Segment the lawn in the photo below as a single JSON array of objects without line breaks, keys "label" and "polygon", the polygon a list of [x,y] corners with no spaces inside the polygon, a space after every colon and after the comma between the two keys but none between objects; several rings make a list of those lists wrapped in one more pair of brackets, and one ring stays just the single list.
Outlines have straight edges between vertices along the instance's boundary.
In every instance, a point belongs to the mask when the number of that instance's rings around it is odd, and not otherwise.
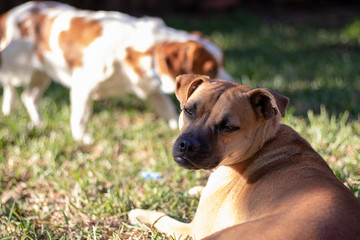
[{"label": "lawn", "polygon": [[[164,121],[157,118],[146,103],[132,96],[95,102],[94,113],[89,123],[89,130],[94,134],[95,144],[87,146],[74,142],[71,136],[69,121],[69,90],[53,82],[41,102],[45,125],[40,129],[33,129],[24,107],[20,103],[10,117],[0,116],[0,236],[4,239],[167,239],[148,226],[132,226],[128,224],[126,213],[133,208],[161,209],[183,221],[189,221],[194,215],[199,198],[189,196],[187,190],[195,186],[205,184],[210,172],[185,170],[176,165],[171,156],[172,145],[178,133],[170,129]],[[360,199],[360,48],[356,33],[360,28],[359,21],[350,15],[334,22],[329,20],[330,16],[314,14],[305,16],[302,21],[267,18],[238,9],[230,14],[166,17],[168,25],[185,30],[201,30],[225,51],[228,70],[238,82],[253,87],[267,87],[290,97],[291,101],[284,122],[300,132],[327,161],[339,179]],[[159,173],[160,179],[151,181],[141,178],[142,171],[154,171]]]}]

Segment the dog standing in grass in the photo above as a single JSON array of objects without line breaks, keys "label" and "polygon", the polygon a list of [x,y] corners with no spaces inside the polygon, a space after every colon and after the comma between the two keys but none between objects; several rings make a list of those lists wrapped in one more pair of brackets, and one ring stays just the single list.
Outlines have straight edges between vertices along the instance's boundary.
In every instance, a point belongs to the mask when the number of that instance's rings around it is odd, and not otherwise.
[{"label": "dog standing in grass", "polygon": [[55,2],[27,2],[5,13],[0,16],[0,48],[1,54],[0,81],[4,88],[4,97],[2,109],[4,115],[8,115],[14,106],[16,98],[16,86],[25,86],[21,98],[35,126],[41,126],[42,120],[38,106],[39,99],[50,83],[50,78],[70,88],[71,112],[71,128],[74,139],[87,143],[92,143],[92,136],[86,132],[86,124],[92,112],[92,101],[125,94],[132,93],[148,102],[155,110],[159,116],[167,120],[171,128],[177,128],[177,114],[172,102],[166,94],[175,92],[175,77],[180,74],[187,73],[195,73],[232,80],[231,76],[224,70],[224,57],[222,51],[208,40],[193,34],[167,27],[161,19],[149,17],[137,18],[117,12],[105,11],[89,11],[77,9],[71,6]]},{"label": "dog standing in grass", "polygon": [[241,85],[197,75],[182,75],[176,79],[176,94],[181,106],[180,124],[181,132],[173,147],[173,157],[177,164],[187,169],[212,169],[219,166],[211,175],[202,193],[193,222],[186,224],[171,218],[162,212],[138,209],[130,210],[129,217],[130,222],[151,224],[160,231],[177,238],[183,238],[190,236],[196,239],[267,239],[305,239],[336,239],[340,240],[360,239],[360,203],[353,195],[336,177],[321,156],[296,132],[288,126],[279,123],[284,114],[289,101],[286,97],[266,89],[251,89]]}]

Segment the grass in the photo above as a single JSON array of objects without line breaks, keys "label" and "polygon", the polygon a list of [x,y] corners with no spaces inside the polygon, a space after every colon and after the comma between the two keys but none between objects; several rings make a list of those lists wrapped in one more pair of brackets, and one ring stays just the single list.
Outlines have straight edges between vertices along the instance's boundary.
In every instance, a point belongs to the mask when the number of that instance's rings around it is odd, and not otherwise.
[{"label": "grass", "polygon": [[[41,101],[45,125],[40,129],[32,129],[24,107],[20,104],[9,117],[0,116],[0,238],[5,239],[166,239],[165,236],[146,226],[140,227],[130,226],[127,222],[126,212],[136,207],[162,210],[184,221],[191,221],[199,200],[186,194],[188,189],[205,183],[210,173],[206,171],[188,171],[177,166],[172,160],[171,149],[178,132],[170,130],[164,121],[156,117],[151,109],[143,102],[132,96],[108,100],[95,103],[93,116],[88,126],[95,139],[95,144],[87,146],[74,142],[71,137],[69,122],[69,94],[66,88],[53,83]],[[178,28],[203,31],[224,49],[227,59],[227,69],[238,81],[251,87],[267,87],[289,96],[291,100],[284,122],[299,131],[327,161],[339,179],[360,199],[360,79],[360,50],[357,40],[352,34],[358,20],[351,18],[333,25],[327,23],[327,19],[317,15],[310,17],[307,22],[271,21],[239,10],[232,14],[196,17],[182,16],[165,18],[168,24]],[[162,178],[158,181],[147,181],[141,177],[141,171],[157,171]]]}]

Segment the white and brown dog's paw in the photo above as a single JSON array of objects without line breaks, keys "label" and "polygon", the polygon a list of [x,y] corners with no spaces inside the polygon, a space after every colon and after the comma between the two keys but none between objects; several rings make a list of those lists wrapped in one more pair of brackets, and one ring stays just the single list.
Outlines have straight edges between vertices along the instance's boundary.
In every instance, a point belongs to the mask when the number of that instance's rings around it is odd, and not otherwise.
[{"label": "white and brown dog's paw", "polygon": [[94,140],[91,134],[87,133],[82,137],[82,143],[84,143],[86,145],[90,145],[94,143]]}]

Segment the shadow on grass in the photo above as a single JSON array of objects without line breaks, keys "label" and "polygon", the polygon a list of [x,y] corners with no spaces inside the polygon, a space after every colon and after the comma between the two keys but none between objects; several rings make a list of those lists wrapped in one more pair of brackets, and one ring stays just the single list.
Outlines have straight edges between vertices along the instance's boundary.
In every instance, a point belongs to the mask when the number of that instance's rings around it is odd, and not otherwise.
[{"label": "shadow on grass", "polygon": [[287,96],[291,99],[291,105],[295,106],[296,114],[304,114],[310,109],[318,112],[320,105],[323,104],[330,114],[337,114],[344,111],[348,111],[351,117],[357,117],[360,111],[360,69],[358,66],[360,62],[360,51],[358,46],[336,44],[338,45],[326,45],[309,48],[305,48],[295,51],[287,51],[283,49],[278,49],[272,46],[268,47],[260,46],[249,49],[235,50],[228,50],[225,53],[230,63],[229,67],[238,82],[253,88],[260,87],[270,88]]},{"label": "shadow on grass", "polygon": [[[100,112],[104,109],[108,108],[110,109],[115,108],[119,110],[136,110],[140,112],[144,111],[146,107],[143,101],[130,94],[128,94],[123,96],[106,99],[97,101],[93,101],[93,109],[94,113]],[[69,89],[54,81],[53,80],[50,86],[44,94],[43,98],[47,98],[59,108],[66,106],[70,107],[70,89]]]},{"label": "shadow on grass", "polygon": [[360,111],[360,107],[358,103],[360,102],[360,91],[353,91],[352,89],[342,88],[321,88],[319,89],[308,89],[296,91],[285,91],[281,93],[285,95],[290,98],[290,106],[294,106],[295,110],[295,115],[299,115],[306,116],[307,110],[312,110],[316,113],[320,113],[320,106],[324,105],[329,115],[337,115],[345,111],[349,111],[350,117],[356,119]]},{"label": "shadow on grass", "polygon": [[357,118],[360,112],[360,70],[359,66],[360,60],[360,46],[355,40],[344,37],[348,25],[355,21],[358,15],[350,11],[345,14],[346,18],[337,17],[336,23],[328,20],[333,18],[329,15],[324,17],[321,11],[317,14],[313,11],[305,22],[303,17],[301,22],[293,21],[284,21],[259,14],[256,15],[244,10],[239,10],[227,15],[221,14],[209,16],[187,16],[182,18],[167,17],[168,24],[180,29],[193,30],[201,30],[205,34],[211,36],[212,40],[224,50],[227,61],[227,69],[238,82],[253,88],[264,87],[272,89],[290,97],[291,103],[295,107],[297,115],[304,115],[309,109],[318,112],[322,103],[330,114],[337,114],[346,111],[350,112],[350,117]]},{"label": "shadow on grass", "polygon": [[49,87],[45,92],[43,98],[50,98],[53,103],[57,105],[55,106],[60,106],[69,105],[70,103],[70,93],[69,89],[58,83],[54,81],[52,81]]}]

